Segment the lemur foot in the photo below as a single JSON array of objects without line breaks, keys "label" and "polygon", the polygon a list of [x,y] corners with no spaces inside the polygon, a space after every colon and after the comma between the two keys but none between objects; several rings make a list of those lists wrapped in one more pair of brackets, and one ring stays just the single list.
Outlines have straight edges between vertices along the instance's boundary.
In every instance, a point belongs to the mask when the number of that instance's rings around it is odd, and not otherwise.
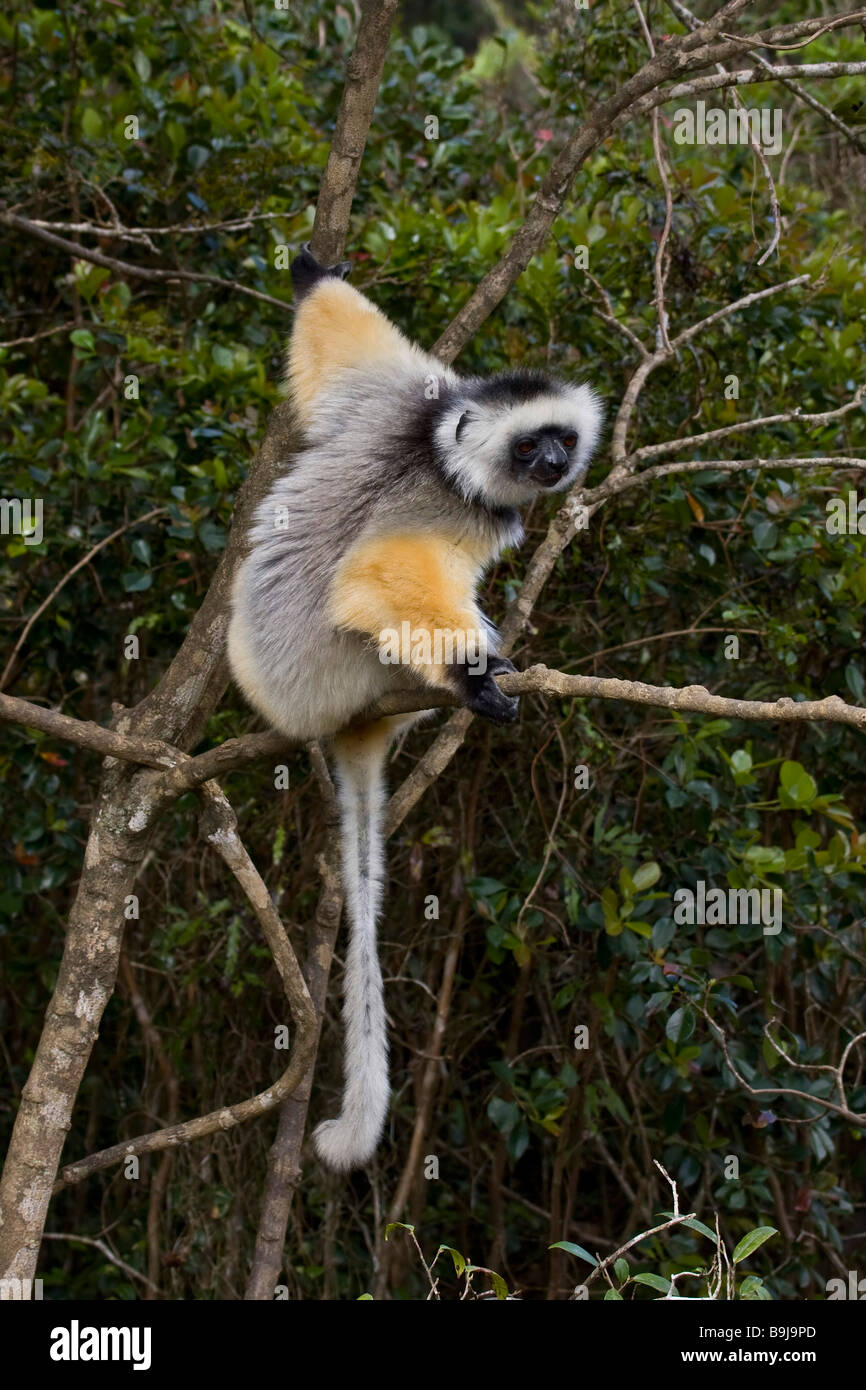
[{"label": "lemur foot", "polygon": [[321,279],[330,278],[345,279],[351,270],[351,263],[346,261],[340,262],[331,267],[323,267],[312,254],[309,243],[303,243],[299,253],[291,262],[290,269],[292,284],[296,300],[301,300]]}]

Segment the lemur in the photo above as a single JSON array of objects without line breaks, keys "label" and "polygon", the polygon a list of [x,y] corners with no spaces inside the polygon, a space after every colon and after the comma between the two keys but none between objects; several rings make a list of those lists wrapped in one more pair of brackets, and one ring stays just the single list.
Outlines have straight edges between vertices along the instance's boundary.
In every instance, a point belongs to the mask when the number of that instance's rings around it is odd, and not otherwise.
[{"label": "lemur", "polygon": [[[326,1165],[343,1171],[366,1164],[378,1144],[389,1106],[388,1045],[376,926],[383,899],[385,759],[394,737],[424,713],[361,720],[382,695],[408,684],[451,690],[472,711],[500,724],[516,719],[518,700],[503,693],[493,677],[516,668],[496,653],[497,637],[475,596],[484,571],[501,553],[524,537],[517,507],[542,493],[563,491],[583,479],[599,435],[603,411],[594,390],[533,370],[505,371],[488,378],[462,377],[407,339],[370,300],[347,283],[348,263],[322,268],[305,245],[291,266],[296,309],[287,358],[287,382],[303,441],[255,514],[248,553],[234,581],[228,650],[233,675],[251,705],[292,740],[326,739],[335,763],[342,832],[342,864],[350,929],[344,982],[344,1087],[341,1114],[316,1128],[314,1145]],[[395,665],[394,634],[405,634]],[[452,634],[449,649],[443,652],[442,634]]]}]

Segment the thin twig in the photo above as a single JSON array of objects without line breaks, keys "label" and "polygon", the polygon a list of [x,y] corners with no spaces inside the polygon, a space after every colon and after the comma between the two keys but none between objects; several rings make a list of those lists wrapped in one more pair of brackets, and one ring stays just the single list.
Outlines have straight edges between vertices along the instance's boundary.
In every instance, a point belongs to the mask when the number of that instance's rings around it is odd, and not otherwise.
[{"label": "thin twig", "polygon": [[132,1278],[141,1282],[151,1291],[158,1294],[160,1289],[143,1273],[127,1263],[115,1254],[106,1243],[99,1239],[77,1234],[58,1232],[43,1232],[43,1239],[56,1240],[63,1240],[86,1245],[95,1248],[112,1264]]},{"label": "thin twig", "polygon": [[99,542],[64,575],[44,601],[29,618],[8,660],[0,678],[0,692],[6,684],[17,656],[34,625],[60,592],[74,575],[91,561],[98,552],[132,528],[150,521],[157,516],[165,514],[167,508],[161,507],[126,523]]},{"label": "thin twig", "polygon": [[860,385],[851,399],[842,406],[828,411],[816,413],[803,413],[798,409],[770,416],[758,417],[702,433],[642,447],[633,452],[632,457],[638,460],[661,457],[665,455],[701,447],[707,443],[735,434],[742,433],[781,423],[823,424],[841,417],[860,406],[866,394],[866,383]]},{"label": "thin twig", "polygon": [[[672,226],[673,212],[673,201],[661,143],[659,109],[653,107],[651,125],[654,156],[665,199],[665,221],[657,244],[653,267],[655,290],[655,302],[658,320],[657,346],[669,354],[671,349],[668,333],[668,317],[665,305],[665,285],[668,272],[666,253]],[[651,31],[645,17],[639,0],[633,0],[647,43],[651,57],[655,58],[656,50]]]},{"label": "thin twig", "polygon": [[119,259],[59,236],[33,221],[13,213],[0,211],[0,222],[45,242],[75,258],[110,269],[121,275],[150,282],[167,283],[183,282],[209,284],[234,292],[242,293],[287,312],[291,309],[288,301],[281,300],[235,281],[212,275],[182,270],[170,270],[140,266]]}]

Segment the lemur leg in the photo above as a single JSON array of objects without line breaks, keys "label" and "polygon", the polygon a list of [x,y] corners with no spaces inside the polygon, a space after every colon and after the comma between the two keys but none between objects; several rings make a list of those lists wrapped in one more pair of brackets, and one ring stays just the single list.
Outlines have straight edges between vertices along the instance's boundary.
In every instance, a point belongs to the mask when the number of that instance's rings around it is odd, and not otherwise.
[{"label": "lemur leg", "polygon": [[331,384],[336,374],[353,366],[368,366],[378,361],[414,357],[414,350],[409,342],[376,306],[342,279],[351,267],[345,262],[328,269],[319,266],[305,246],[290,267],[297,308],[287,358],[287,378],[291,394],[302,424],[309,424],[313,407],[319,394]]},{"label": "lemur leg", "polygon": [[424,712],[411,712],[398,715],[386,716],[376,720],[349,725],[334,736],[330,742],[345,764],[349,762],[358,773],[377,759],[383,764],[391,746],[402,733],[423,717]]},{"label": "lemur leg", "polygon": [[453,689],[470,710],[503,724],[517,717],[518,699],[503,694],[492,675],[513,667],[504,658],[486,657],[490,630],[474,598],[480,558],[445,535],[409,533],[366,540],[350,549],[337,574],[331,596],[330,615],[335,626],[365,633],[377,643],[383,660],[408,665],[426,684]]}]

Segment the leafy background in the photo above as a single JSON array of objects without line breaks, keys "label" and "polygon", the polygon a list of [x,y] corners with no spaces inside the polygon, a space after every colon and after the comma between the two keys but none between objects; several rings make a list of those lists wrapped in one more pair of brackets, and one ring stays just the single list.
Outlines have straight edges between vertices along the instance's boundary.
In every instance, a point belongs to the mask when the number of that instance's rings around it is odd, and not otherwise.
[{"label": "leafy background", "polygon": [[[683,1205],[734,1245],[756,1226],[776,1230],[749,1262],[752,1297],[815,1298],[866,1255],[864,1136],[841,1121],[793,1101],[758,1107],[729,1074],[701,1008],[726,1028],[738,1066],[749,1081],[831,1095],[827,1073],[794,1071],[765,1041],[765,1023],[796,1062],[833,1065],[864,1017],[863,740],[842,727],[744,725],[610,703],[524,699],[520,725],[507,733],[475,725],[462,753],[395,837],[383,941],[395,1089],[391,1124],[372,1172],[338,1182],[308,1161],[289,1222],[285,1279],[292,1298],[355,1297],[374,1286],[396,1298],[424,1296],[423,1271],[405,1240],[383,1241],[384,1216],[403,1166],[447,949],[461,944],[426,1152],[439,1158],[439,1179],[416,1179],[406,1213],[429,1255],[441,1241],[497,1271],[526,1297],[565,1297],[587,1264],[550,1244],[569,1239],[604,1255],[671,1205],[654,1158],[678,1181]],[[124,261],[217,275],[286,302],[286,309],[211,284],[152,282],[76,260],[40,241],[7,231],[1,252],[3,340],[42,336],[0,351],[3,495],[45,498],[45,538],[38,547],[5,535],[0,595],[4,649],[71,567],[118,526],[131,525],[57,594],[31,635],[9,689],[81,718],[105,720],[113,700],[130,706],[156,683],[207,588],[241,482],[277,393],[291,291],[274,253],[306,238],[357,16],[315,1],[286,11],[201,0],[152,0],[135,8],[94,0],[86,6],[12,3],[0,19],[3,202],[35,219],[151,227],[153,247],[100,238],[101,250]],[[856,486],[856,476],[772,470],[730,477],[709,471],[614,499],[559,563],[516,660],[764,699],[832,694],[866,703],[861,636],[866,564],[861,537],[827,535],[825,501]],[[350,246],[357,283],[418,340],[431,344],[508,242],[564,133],[646,53],[630,6],[551,3],[509,11],[494,5],[407,6],[392,45],[355,202]],[[679,327],[751,291],[809,271],[818,284],[756,305],[718,326],[651,379],[638,414],[640,445],[789,409],[828,411],[851,397],[864,367],[866,161],[786,92],[752,87],[747,101],[783,105],[786,150],[798,129],[780,193],[786,224],[777,259],[755,264],[771,233],[767,194],[748,148],[675,146],[664,108],[676,208],[668,310]],[[286,1021],[280,984],[249,912],[196,828],[196,800],[179,802],[139,883],[141,918],[129,923],[126,962],[80,1097],[67,1157],[254,1093],[283,1068],[273,1029]],[[598,297],[570,256],[583,243],[621,318],[652,340],[652,255],[665,213],[645,121],[612,137],[584,167],[552,240],[459,360],[465,370],[541,364],[591,380],[614,408],[636,357],[597,315]],[[143,1159],[139,1184],[112,1170],[57,1198],[51,1228],[105,1239],[173,1299],[238,1298],[249,1266],[273,1117],[174,1155]],[[97,759],[20,729],[5,730],[0,755],[4,856],[1,896],[3,1127],[10,1127],[54,980],[98,771]],[[323,816],[305,754],[295,757],[287,793],[264,766],[228,779],[248,845],[301,945],[316,902]],[[675,926],[672,893],[697,881],[783,889],[784,930]],[[52,1242],[39,1267],[49,1297],[134,1299],[139,1286],[92,1247]],[[733,457],[864,451],[862,410],[821,428],[786,423],[742,440]],[[700,1230],[681,1229],[632,1251],[631,1274],[700,1268],[710,1252]],[[334,1113],[341,1074],[337,981],[333,981],[313,1115]],[[500,616],[548,517],[540,503],[529,515],[526,550],[497,567],[485,603]],[[234,691],[207,731],[215,742],[255,726]],[[808,60],[862,58],[863,39],[829,34],[809,47]],[[413,766],[430,734],[422,731],[394,759],[393,784]],[[851,1107],[866,1107],[856,1055],[848,1069]],[[160,1046],[136,1022],[133,989],[153,1019]],[[794,2],[771,7],[779,23],[805,13]],[[657,31],[675,26],[661,5],[647,7]],[[726,633],[739,634],[740,660],[724,659]],[[140,638],[140,660],[123,657],[129,633]],[[739,1180],[724,1177],[727,1154],[740,1156]],[[831,100],[857,93],[853,78],[835,85]],[[589,766],[591,790],[574,786],[577,765]],[[140,139],[124,138],[127,115],[139,116]],[[440,120],[439,141],[423,137],[428,114]],[[740,400],[724,399],[728,375],[739,377]]]}]

